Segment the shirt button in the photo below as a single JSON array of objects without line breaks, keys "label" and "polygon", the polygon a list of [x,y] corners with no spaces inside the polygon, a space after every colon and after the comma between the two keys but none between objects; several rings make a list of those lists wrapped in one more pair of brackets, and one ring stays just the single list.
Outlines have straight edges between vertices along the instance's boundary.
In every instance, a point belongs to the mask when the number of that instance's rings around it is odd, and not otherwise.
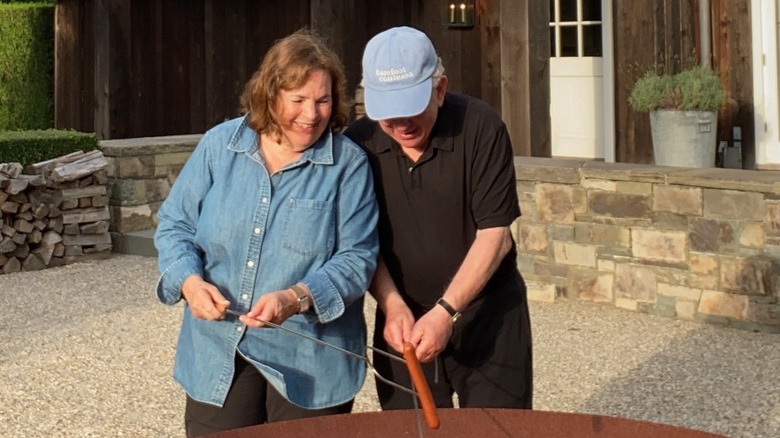
[{"label": "shirt button", "polygon": [[248,261],[247,266],[251,268],[253,267],[255,263],[253,262],[255,261]]},{"label": "shirt button", "polygon": [[237,326],[236,329],[237,332],[239,332],[243,331],[243,326]]},{"label": "shirt button", "polygon": [[253,228],[255,229],[253,231],[255,235],[259,235],[261,233],[261,229],[259,227],[257,228]]},{"label": "shirt button", "polygon": [[261,200],[262,203],[266,203],[268,202],[268,198],[264,197]]},{"label": "shirt button", "polygon": [[250,297],[249,296],[248,294],[242,294],[242,297],[241,295],[242,300],[246,300]]},{"label": "shirt button", "polygon": [[412,173],[414,169],[413,167],[409,167],[408,170],[409,173]]}]

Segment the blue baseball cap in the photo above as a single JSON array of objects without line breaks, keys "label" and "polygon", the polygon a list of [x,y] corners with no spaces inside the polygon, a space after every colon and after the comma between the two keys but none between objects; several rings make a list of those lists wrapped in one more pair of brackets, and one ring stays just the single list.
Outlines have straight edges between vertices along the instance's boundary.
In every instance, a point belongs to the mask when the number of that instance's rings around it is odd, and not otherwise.
[{"label": "blue baseball cap", "polygon": [[423,112],[431,99],[432,87],[432,77],[435,71],[438,57],[431,41],[422,31],[409,27],[395,27],[382,32],[373,37],[366,45],[362,61],[363,71],[364,101],[366,113],[372,120],[381,120],[415,116]]}]

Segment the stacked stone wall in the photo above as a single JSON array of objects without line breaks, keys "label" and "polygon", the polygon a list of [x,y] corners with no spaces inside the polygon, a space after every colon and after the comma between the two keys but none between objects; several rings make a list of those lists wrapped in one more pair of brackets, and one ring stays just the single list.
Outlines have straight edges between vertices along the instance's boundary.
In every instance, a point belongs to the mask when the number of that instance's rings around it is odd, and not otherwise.
[{"label": "stacked stone wall", "polygon": [[533,299],[547,301],[565,298],[606,304],[629,310],[688,320],[700,320],[742,328],[780,333],[780,172],[724,169],[692,169],[537,158],[518,157],[515,161],[522,215],[512,230],[518,243],[518,263],[527,281]]},{"label": "stacked stone wall", "polygon": [[[680,319],[704,321],[742,328],[780,333],[780,171],[753,171],[715,168],[707,169],[672,168],[642,165],[524,157],[516,157],[517,188],[523,215],[512,227],[518,246],[518,265],[528,283],[530,298],[539,301],[570,299],[599,303],[633,311]],[[109,188],[112,232],[122,233],[155,228],[157,210],[200,137],[196,135],[141,139],[102,141],[101,148],[109,161]]]},{"label": "stacked stone wall", "polygon": [[101,141],[100,147],[109,162],[108,175],[111,221],[111,231],[115,233],[126,233],[156,228],[157,222],[156,213],[186,161],[189,157],[201,136],[196,134],[176,136]]}]

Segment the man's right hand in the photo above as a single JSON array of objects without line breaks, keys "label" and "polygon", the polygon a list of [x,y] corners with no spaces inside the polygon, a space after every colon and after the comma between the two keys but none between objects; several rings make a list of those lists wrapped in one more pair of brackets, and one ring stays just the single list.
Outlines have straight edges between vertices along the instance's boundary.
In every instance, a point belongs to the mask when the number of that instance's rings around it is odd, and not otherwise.
[{"label": "man's right hand", "polygon": [[385,314],[386,320],[383,333],[385,339],[389,346],[398,352],[404,352],[404,342],[409,340],[410,335],[415,322],[414,316],[399,294],[395,294],[387,300],[383,309]]},{"label": "man's right hand", "polygon": [[207,320],[218,320],[225,318],[225,310],[230,306],[230,302],[224,298],[224,297],[215,286],[205,281],[198,275],[192,275],[185,280],[182,285],[182,296],[186,300],[191,311],[196,318]]}]

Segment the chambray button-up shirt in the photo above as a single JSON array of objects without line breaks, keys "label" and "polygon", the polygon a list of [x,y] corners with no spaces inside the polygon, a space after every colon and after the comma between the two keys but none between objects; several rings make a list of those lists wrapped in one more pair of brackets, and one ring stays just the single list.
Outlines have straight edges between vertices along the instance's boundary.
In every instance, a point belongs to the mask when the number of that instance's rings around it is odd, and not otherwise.
[{"label": "chambray button-up shirt", "polygon": [[[269,176],[258,150],[258,137],[243,117],[220,124],[205,133],[158,212],[159,223],[155,236],[160,274],[156,293],[164,304],[174,304],[181,300],[181,285],[188,276],[198,274],[218,288],[236,310],[245,313],[264,294],[301,282],[311,290],[315,312],[308,315],[295,315],[284,322],[284,327],[361,355],[365,354],[366,330],[363,314],[363,297],[375,269],[378,250],[376,226],[378,215],[371,171],[364,152],[347,138],[327,131],[300,159]],[[195,319],[186,304],[174,365],[174,378],[194,400],[221,406],[225,401],[234,373],[234,354],[240,354],[255,366],[274,387],[292,403],[307,408],[324,408],[344,403],[356,396],[365,378],[365,362],[331,348],[276,328],[249,329],[232,316],[218,322]]]}]

